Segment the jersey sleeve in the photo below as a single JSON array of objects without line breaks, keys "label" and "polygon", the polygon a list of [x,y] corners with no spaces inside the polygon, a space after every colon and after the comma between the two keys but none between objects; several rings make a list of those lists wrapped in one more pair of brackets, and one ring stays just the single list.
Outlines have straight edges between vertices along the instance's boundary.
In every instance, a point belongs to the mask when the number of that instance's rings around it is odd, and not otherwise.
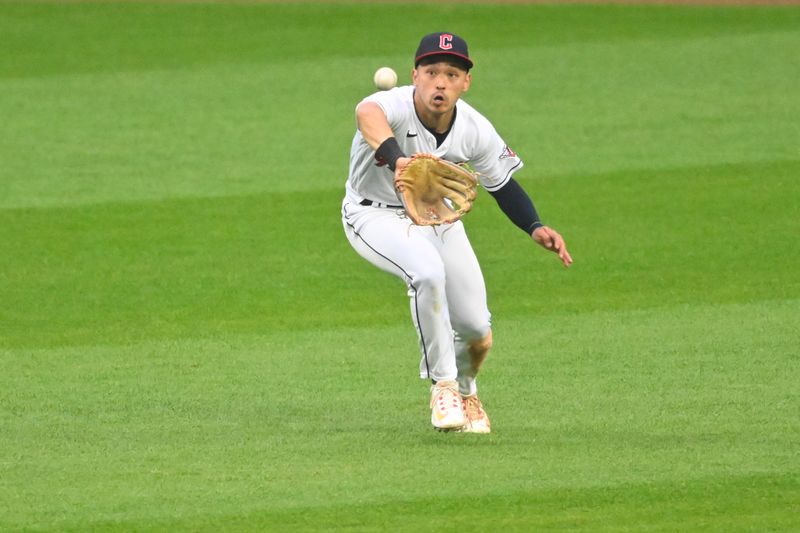
[{"label": "jersey sleeve", "polygon": [[478,137],[473,158],[470,159],[470,164],[479,173],[482,186],[490,192],[497,191],[505,185],[516,171],[523,167],[523,162],[517,155],[505,142],[490,123],[485,119],[480,121],[477,129],[481,132]]},{"label": "jersey sleeve", "polygon": [[384,112],[388,122],[393,131],[397,130],[401,127],[402,118],[407,111],[408,104],[406,94],[406,87],[397,87],[390,90],[377,92],[363,99],[361,103],[368,102],[373,102],[378,104]]}]

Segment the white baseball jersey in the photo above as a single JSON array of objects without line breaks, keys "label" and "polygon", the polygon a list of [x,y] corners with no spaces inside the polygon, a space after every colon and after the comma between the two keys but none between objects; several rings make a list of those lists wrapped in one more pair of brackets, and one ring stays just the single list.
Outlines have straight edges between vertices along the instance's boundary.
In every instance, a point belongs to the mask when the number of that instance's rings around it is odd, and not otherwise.
[{"label": "white baseball jersey", "polygon": [[[403,86],[387,91],[377,92],[365,98],[362,102],[375,102],[382,108],[400,147],[409,156],[418,153],[430,153],[454,163],[468,163],[478,172],[481,185],[489,191],[498,190],[506,184],[514,172],[522,168],[523,162],[506,144],[489,121],[471,106],[461,99],[456,103],[456,116],[448,135],[438,148],[435,136],[422,124],[416,113],[413,99],[415,86]],[[400,204],[393,182],[394,174],[386,165],[380,166],[374,157],[374,152],[358,130],[352,142],[349,175],[346,186],[348,199],[357,203],[364,199],[385,204]]]}]

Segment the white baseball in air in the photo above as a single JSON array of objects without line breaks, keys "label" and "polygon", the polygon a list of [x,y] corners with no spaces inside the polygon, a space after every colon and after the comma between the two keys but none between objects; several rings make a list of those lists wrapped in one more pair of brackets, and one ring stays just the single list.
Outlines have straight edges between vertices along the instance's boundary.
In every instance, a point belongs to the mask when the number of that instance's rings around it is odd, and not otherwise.
[{"label": "white baseball in air", "polygon": [[388,67],[381,67],[375,72],[373,80],[377,89],[386,91],[393,88],[396,86],[398,78],[396,72],[392,69]]}]

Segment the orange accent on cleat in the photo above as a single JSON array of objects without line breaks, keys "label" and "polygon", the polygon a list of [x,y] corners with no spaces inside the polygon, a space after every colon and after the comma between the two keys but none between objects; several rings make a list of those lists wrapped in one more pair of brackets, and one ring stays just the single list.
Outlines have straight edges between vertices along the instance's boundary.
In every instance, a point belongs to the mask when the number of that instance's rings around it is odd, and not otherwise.
[{"label": "orange accent on cleat", "polygon": [[463,430],[464,432],[479,433],[490,433],[491,429],[490,419],[483,408],[482,403],[476,394],[472,396],[462,397],[462,400],[467,419],[467,423]]}]

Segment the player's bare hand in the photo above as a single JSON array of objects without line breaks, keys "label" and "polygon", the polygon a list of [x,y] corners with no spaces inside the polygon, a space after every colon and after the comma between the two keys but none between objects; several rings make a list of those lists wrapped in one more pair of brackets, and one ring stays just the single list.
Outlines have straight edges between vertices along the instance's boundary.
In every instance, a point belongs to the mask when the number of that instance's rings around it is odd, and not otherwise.
[{"label": "player's bare hand", "polygon": [[569,267],[573,263],[571,256],[568,251],[564,240],[558,232],[547,226],[542,226],[535,229],[531,235],[535,242],[546,249],[557,253],[565,267]]}]

